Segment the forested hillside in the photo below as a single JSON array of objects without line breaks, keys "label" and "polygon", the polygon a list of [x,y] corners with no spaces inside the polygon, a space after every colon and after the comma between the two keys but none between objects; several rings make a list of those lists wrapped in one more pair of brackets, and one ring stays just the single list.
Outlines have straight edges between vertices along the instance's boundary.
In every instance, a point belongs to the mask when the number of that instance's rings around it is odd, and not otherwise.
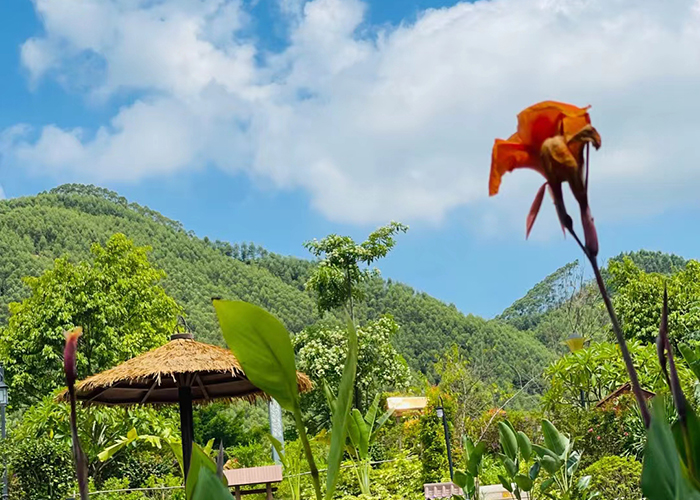
[{"label": "forested hillside", "polygon": [[[151,245],[150,260],[168,274],[164,284],[167,291],[185,310],[190,324],[199,339],[214,343],[222,342],[210,300],[214,296],[243,299],[263,306],[280,318],[295,333],[318,319],[313,300],[304,289],[304,283],[314,264],[310,261],[276,255],[252,244],[234,244],[197,238],[179,224],[149,209],[127,201],[116,193],[92,186],[65,185],[35,196],[0,201],[0,323],[6,324],[9,303],[23,298],[28,293],[21,279],[25,276],[35,276],[50,266],[56,257],[65,256],[72,260],[90,259],[89,247],[94,242],[104,243],[115,232],[124,233],[138,245]],[[357,309],[359,319],[374,319],[385,313],[393,314],[401,329],[394,342],[412,368],[430,375],[437,355],[456,344],[464,348],[480,372],[498,382],[518,382],[523,378],[540,371],[554,355],[535,339],[503,321],[489,321],[470,315],[466,316],[455,308],[405,285],[377,278],[367,288],[367,300]]]}]

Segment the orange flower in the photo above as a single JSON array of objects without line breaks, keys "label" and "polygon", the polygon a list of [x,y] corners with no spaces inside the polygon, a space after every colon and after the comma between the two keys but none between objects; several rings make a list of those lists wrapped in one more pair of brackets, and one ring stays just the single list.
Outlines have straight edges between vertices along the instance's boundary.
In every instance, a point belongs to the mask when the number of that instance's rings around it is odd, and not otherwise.
[{"label": "orange flower", "polygon": [[587,200],[587,162],[584,158],[585,147],[590,143],[597,149],[601,146],[601,140],[597,131],[591,126],[588,108],[581,108],[568,104],[545,100],[522,111],[518,116],[518,130],[508,140],[496,139],[492,151],[492,160],[488,192],[492,196],[498,193],[503,175],[518,168],[528,168],[538,171],[545,177],[546,181],[538,191],[529,213],[526,225],[526,233],[528,237],[538,213],[544,196],[545,187],[549,187],[562,226],[573,234],[573,223],[566,211],[563,198],[562,183],[567,182],[580,207],[586,245],[586,249],[594,256],[598,253],[597,237]]}]

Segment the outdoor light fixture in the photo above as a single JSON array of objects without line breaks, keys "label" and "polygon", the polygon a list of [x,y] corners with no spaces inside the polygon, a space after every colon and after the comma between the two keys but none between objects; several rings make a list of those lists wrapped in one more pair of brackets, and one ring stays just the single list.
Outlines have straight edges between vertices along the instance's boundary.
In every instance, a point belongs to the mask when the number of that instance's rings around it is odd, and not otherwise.
[{"label": "outdoor light fixture", "polygon": [[[9,388],[5,381],[4,366],[0,365],[0,435],[4,444],[6,436],[6,407],[8,403],[8,396]],[[8,486],[7,469],[4,457],[3,459],[3,482],[2,499],[5,500],[8,498]]]},{"label": "outdoor light fixture", "polygon": [[449,431],[441,397],[439,397],[439,403],[436,411],[438,418],[442,419],[445,437],[447,454],[451,481],[454,475],[451,450],[450,437]]},{"label": "outdoor light fixture", "polygon": [[[577,332],[573,332],[564,342],[572,354],[583,349],[587,340]],[[582,408],[586,409],[586,405],[585,394],[582,388],[580,391],[580,400]]]},{"label": "outdoor light fixture", "polygon": [[573,332],[564,342],[572,353],[583,349],[587,340],[583,337],[577,332]]}]

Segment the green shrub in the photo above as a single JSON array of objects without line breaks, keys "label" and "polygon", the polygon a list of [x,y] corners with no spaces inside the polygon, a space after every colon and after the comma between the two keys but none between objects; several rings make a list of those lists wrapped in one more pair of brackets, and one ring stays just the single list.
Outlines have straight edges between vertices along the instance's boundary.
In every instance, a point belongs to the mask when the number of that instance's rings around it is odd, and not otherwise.
[{"label": "green shrub", "polygon": [[640,500],[642,496],[640,486],[642,465],[632,457],[606,456],[594,463],[584,470],[583,475],[591,475],[591,490],[600,492],[599,500]]},{"label": "green shrub", "polygon": [[70,448],[63,443],[48,439],[39,439],[35,440],[26,440],[9,450],[8,449],[9,466],[12,476],[13,487],[10,498],[14,500],[53,500],[67,497],[74,490],[74,470]]},{"label": "green shrub", "polygon": [[230,447],[226,450],[226,454],[229,459],[229,465],[235,468],[249,467],[253,467],[272,464],[273,462],[271,454],[271,445],[266,442],[257,442],[249,444]]},{"label": "green shrub", "polygon": [[[371,480],[372,496],[360,495],[355,478],[353,487],[337,490],[336,499],[345,500],[420,500],[424,498],[423,491],[423,478],[422,464],[418,457],[408,455],[404,453],[400,453],[395,457],[394,461],[382,464],[371,471]],[[347,479],[348,487],[352,484],[348,479],[354,475],[353,469],[344,469],[343,474]]]}]

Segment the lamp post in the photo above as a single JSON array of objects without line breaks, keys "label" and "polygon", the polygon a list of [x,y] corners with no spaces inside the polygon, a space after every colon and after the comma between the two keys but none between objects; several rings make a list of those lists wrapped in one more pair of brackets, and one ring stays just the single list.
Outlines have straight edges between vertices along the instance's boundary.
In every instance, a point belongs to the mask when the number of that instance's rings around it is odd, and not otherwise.
[{"label": "lamp post", "polygon": [[[573,332],[564,342],[572,354],[578,351],[583,349],[587,340],[577,332]],[[585,394],[582,388],[580,391],[580,400],[582,408],[585,409],[586,407]]]},{"label": "lamp post", "polygon": [[443,398],[439,397],[439,405],[436,409],[437,416],[442,419],[445,437],[447,454],[448,461],[451,481],[453,481],[454,477],[451,449],[450,438],[448,426],[444,410],[442,403],[442,399]]},{"label": "lamp post", "polygon": [[[4,444],[6,433],[6,407],[8,403],[8,387],[5,381],[4,366],[0,365],[0,436]],[[5,500],[8,498],[8,483],[6,462],[3,455],[3,480],[2,499]]]}]

